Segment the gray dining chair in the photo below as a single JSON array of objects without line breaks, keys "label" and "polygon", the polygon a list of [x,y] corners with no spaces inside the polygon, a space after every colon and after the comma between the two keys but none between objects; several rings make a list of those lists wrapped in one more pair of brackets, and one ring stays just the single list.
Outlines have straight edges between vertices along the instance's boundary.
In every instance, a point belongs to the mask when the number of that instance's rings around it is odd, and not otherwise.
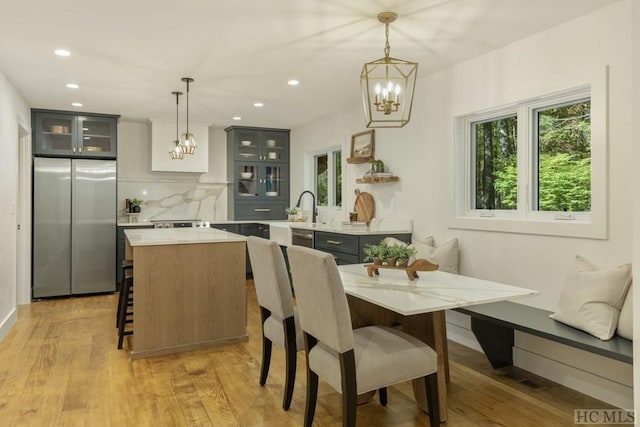
[{"label": "gray dining chair", "polygon": [[295,382],[297,351],[302,351],[304,347],[302,334],[297,317],[297,311],[294,307],[290,281],[283,255],[280,246],[275,242],[252,236],[246,238],[261,317],[262,341],[262,358],[260,378],[260,385],[265,386],[270,366],[272,342],[284,349],[286,357],[286,367],[285,388],[283,400],[283,409],[288,410],[291,402]]},{"label": "gray dining chair", "polygon": [[343,426],[355,426],[357,395],[376,390],[380,392],[380,402],[384,407],[387,402],[386,386],[424,377],[430,422],[432,426],[439,425],[439,405],[437,383],[437,354],[428,345],[414,337],[392,328],[374,326],[352,329],[349,309],[338,268],[332,255],[321,251],[292,245],[287,250],[305,344],[307,375],[307,392],[304,425],[311,426],[314,418],[319,377],[323,378],[330,386],[342,394]]}]

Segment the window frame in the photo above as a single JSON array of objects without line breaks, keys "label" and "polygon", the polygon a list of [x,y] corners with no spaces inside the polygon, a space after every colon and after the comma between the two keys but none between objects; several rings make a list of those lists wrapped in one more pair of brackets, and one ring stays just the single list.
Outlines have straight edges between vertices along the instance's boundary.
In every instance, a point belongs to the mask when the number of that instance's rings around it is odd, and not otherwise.
[{"label": "window frame", "polygon": [[[587,238],[606,239],[608,234],[607,215],[607,198],[608,176],[607,170],[608,120],[607,108],[608,90],[608,67],[602,77],[582,86],[497,107],[460,115],[454,117],[454,199],[450,228]],[[532,114],[537,110],[581,101],[589,98],[591,102],[591,212],[533,211],[534,188],[532,184],[537,157],[532,150],[537,150],[537,138],[534,142],[533,126],[534,122]],[[518,144],[517,148],[518,194],[516,210],[492,210],[472,209],[475,193],[472,184],[475,172],[475,142],[471,140],[473,124],[505,117],[517,112]]]}]

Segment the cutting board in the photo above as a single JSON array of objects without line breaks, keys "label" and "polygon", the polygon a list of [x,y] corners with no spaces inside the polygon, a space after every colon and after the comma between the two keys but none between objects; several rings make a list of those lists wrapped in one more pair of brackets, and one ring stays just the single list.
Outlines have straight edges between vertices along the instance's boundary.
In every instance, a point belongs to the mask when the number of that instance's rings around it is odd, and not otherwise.
[{"label": "cutting board", "polygon": [[375,213],[375,203],[373,197],[370,193],[364,192],[360,192],[357,196],[355,203],[354,210],[357,214],[357,221],[361,222],[365,222],[369,224]]}]

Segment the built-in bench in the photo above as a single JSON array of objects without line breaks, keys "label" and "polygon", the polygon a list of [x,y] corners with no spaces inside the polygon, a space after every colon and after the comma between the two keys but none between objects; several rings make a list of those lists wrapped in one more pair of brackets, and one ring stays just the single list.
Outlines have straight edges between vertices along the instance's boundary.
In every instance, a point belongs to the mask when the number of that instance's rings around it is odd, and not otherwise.
[{"label": "built-in bench", "polygon": [[513,365],[512,348],[514,344],[514,330],[520,331],[623,362],[633,365],[633,342],[615,334],[612,339],[604,341],[589,334],[549,318],[550,311],[508,301],[503,301],[460,308],[455,310],[471,316],[471,328],[486,355],[494,369]]}]

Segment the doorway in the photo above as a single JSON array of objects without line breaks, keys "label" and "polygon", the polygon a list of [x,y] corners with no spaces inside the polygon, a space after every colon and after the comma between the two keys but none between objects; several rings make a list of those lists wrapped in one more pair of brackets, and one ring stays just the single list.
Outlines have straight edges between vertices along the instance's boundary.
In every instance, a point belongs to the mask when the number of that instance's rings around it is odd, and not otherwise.
[{"label": "doorway", "polygon": [[31,136],[30,131],[19,125],[18,134],[18,173],[16,213],[16,280],[17,286],[16,293],[17,305],[28,304],[31,302],[31,191],[32,187],[31,168],[32,155]]}]

